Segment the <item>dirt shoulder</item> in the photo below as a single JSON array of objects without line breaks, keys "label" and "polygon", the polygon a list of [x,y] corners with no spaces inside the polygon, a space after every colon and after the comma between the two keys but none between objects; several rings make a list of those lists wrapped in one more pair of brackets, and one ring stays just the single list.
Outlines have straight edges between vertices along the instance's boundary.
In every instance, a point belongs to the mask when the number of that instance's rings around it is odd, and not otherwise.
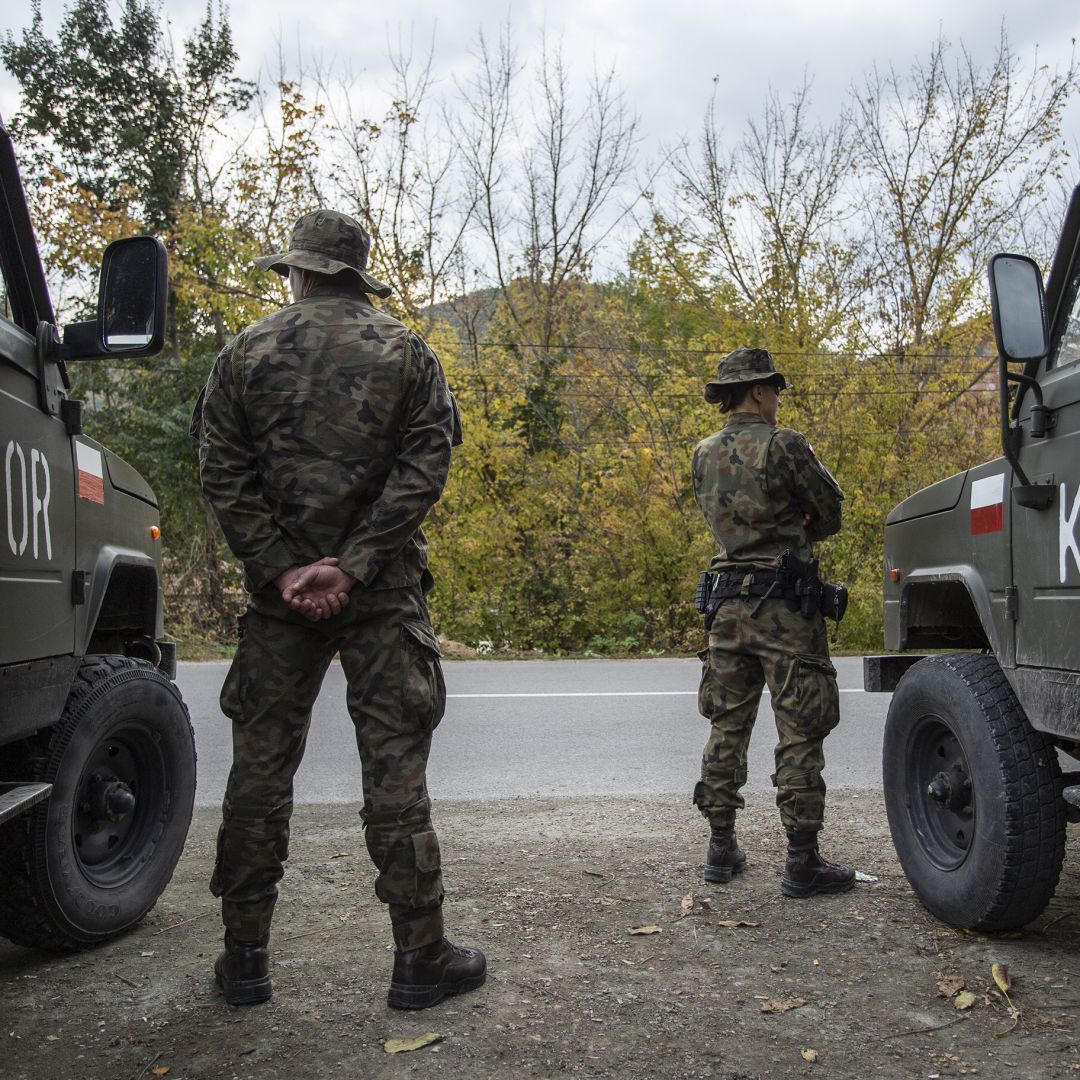
[{"label": "dirt shoulder", "polygon": [[[843,896],[797,901],[779,895],[782,836],[770,798],[752,797],[739,829],[750,865],[730,886],[704,886],[699,876],[707,829],[685,801],[672,798],[562,799],[438,804],[436,811],[443,849],[451,937],[486,950],[490,975],[485,988],[418,1014],[401,1014],[384,1005],[391,959],[386,913],[375,899],[355,806],[299,807],[273,944],[274,999],[262,1007],[229,1008],[212,986],[210,970],[221,940],[217,912],[206,886],[218,813],[200,811],[173,884],[136,932],[90,953],[58,958],[0,943],[0,1007],[5,1018],[0,1074],[8,1080],[63,1078],[279,1078],[350,1076],[542,1077],[569,1074],[631,1078],[808,1076],[897,1078],[966,1075],[1051,1078],[1080,1075],[1080,861],[1074,837],[1057,897],[1043,916],[1023,935],[989,937],[956,932],[928,916],[912,895],[892,852],[880,797],[831,792],[826,852],[880,879]],[[437,1031],[442,1041],[411,1053],[386,1054],[384,1041]],[[991,964],[1006,963],[1015,979],[1010,1004],[993,988]],[[962,1013],[946,995],[962,983],[976,1000]],[[659,933],[631,937],[629,928],[659,926]]]}]

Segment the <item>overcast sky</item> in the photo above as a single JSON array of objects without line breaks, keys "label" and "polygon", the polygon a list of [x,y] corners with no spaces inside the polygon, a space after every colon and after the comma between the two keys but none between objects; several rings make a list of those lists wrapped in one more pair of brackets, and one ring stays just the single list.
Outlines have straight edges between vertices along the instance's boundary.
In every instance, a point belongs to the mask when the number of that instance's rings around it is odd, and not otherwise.
[{"label": "overcast sky", "polygon": [[[1080,35],[1080,5],[1074,0],[952,0],[947,4],[918,0],[892,4],[854,0],[714,0],[710,3],[669,0],[552,0],[507,4],[502,0],[442,0],[438,3],[404,0],[389,4],[357,4],[355,0],[323,0],[309,4],[276,0],[232,0],[229,8],[242,74],[252,78],[276,69],[279,50],[292,65],[297,57],[348,66],[377,88],[387,85],[386,42],[402,33],[424,46],[435,36],[435,68],[446,87],[470,66],[469,50],[481,26],[495,39],[501,22],[509,15],[522,58],[528,59],[545,27],[550,38],[561,38],[572,77],[584,83],[594,68],[614,67],[632,108],[641,115],[642,150],[651,157],[660,145],[697,130],[715,85],[720,120],[728,131],[738,131],[748,114],[757,112],[770,86],[785,96],[800,84],[805,71],[813,80],[813,99],[823,116],[834,112],[846,89],[874,64],[906,68],[916,56],[923,56],[940,31],[955,43],[962,41],[978,62],[991,60],[1003,17],[1014,50],[1027,60],[1036,54],[1052,67],[1067,60],[1072,39]],[[169,0],[164,4],[177,46],[203,14],[206,0]],[[30,19],[30,0],[8,0],[0,17],[0,29],[19,31]],[[0,76],[0,110],[6,117],[18,107],[17,87],[5,71]],[[47,31],[54,32],[64,7],[63,0],[43,0]]]}]

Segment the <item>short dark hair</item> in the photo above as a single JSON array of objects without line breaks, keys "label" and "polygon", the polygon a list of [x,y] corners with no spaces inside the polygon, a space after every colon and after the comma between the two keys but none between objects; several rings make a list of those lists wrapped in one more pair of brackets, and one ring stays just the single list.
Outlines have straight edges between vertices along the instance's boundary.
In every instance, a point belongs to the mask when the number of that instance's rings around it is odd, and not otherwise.
[{"label": "short dark hair", "polygon": [[719,388],[720,397],[719,408],[722,413],[726,413],[741,406],[746,399],[754,383],[749,381],[724,385]]},{"label": "short dark hair", "polygon": [[783,388],[780,383],[784,376],[774,376],[770,379],[753,379],[749,382],[730,382],[718,388],[720,396],[719,404],[721,413],[730,413],[731,409],[739,408],[756,386],[770,386],[779,394]]}]

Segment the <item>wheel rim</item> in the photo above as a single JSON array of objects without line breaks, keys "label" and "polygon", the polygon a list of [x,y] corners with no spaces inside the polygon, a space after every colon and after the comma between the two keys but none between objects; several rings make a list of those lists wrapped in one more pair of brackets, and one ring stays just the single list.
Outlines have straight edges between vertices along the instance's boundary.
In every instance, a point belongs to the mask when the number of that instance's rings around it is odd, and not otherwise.
[{"label": "wheel rim", "polygon": [[164,758],[150,727],[138,720],[113,731],[97,745],[88,759],[80,778],[72,823],[72,849],[83,874],[94,886],[113,889],[131,879],[150,855],[160,836],[165,811],[168,805],[168,784]]},{"label": "wheel rim", "polygon": [[964,862],[974,842],[977,809],[966,756],[959,738],[944,718],[934,714],[922,716],[914,725],[908,745],[905,778],[907,786],[907,805],[915,830],[930,861],[941,870],[954,870]]}]

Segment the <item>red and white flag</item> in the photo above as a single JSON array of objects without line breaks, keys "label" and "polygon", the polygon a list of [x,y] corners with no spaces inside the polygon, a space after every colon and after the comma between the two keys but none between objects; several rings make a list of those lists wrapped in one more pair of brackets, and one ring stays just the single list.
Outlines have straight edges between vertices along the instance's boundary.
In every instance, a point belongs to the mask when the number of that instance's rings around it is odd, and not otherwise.
[{"label": "red and white flag", "polygon": [[970,508],[970,533],[976,535],[1003,531],[1004,473],[974,480],[971,485]]},{"label": "red and white flag", "polygon": [[78,474],[78,496],[85,499],[104,505],[104,471],[101,451],[76,440],[76,454]]}]

